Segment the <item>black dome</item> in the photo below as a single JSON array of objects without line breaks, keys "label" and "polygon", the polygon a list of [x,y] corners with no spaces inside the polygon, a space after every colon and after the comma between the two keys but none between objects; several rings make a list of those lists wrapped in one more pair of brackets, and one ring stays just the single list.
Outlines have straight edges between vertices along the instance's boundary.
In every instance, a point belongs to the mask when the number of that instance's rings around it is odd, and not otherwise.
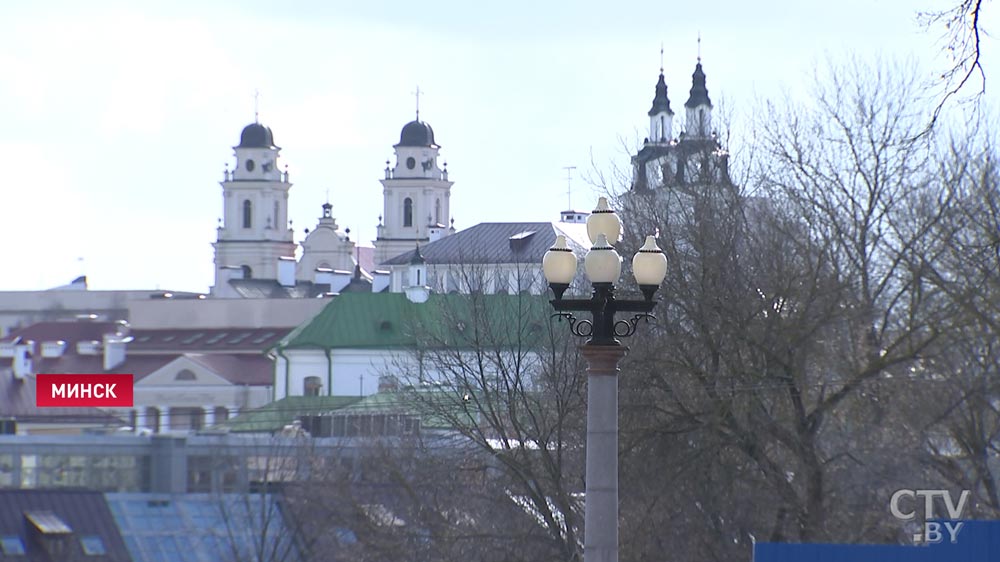
[{"label": "black dome", "polygon": [[252,123],[244,128],[241,134],[239,148],[270,148],[274,147],[273,134],[270,128],[257,123]]},{"label": "black dome", "polygon": [[419,146],[436,147],[433,130],[430,125],[424,122],[416,121],[412,121],[404,126],[401,131],[400,140],[397,146]]}]

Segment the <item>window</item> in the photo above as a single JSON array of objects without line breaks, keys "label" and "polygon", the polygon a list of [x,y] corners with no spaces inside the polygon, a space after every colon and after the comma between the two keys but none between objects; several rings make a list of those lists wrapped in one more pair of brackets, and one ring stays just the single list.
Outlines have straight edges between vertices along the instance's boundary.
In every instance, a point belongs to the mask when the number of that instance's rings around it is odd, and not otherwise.
[{"label": "window", "polygon": [[274,225],[276,228],[280,226],[279,219],[279,204],[276,200],[274,203],[273,216]]},{"label": "window", "polygon": [[99,536],[93,535],[86,536],[82,536],[80,540],[84,555],[93,556],[106,555],[107,553],[102,540]]},{"label": "window", "polygon": [[227,420],[228,418],[229,412],[227,408],[223,406],[218,406],[214,408],[214,420],[217,424]]},{"label": "window", "polygon": [[6,556],[26,555],[25,547],[20,537],[16,536],[2,536],[0,539],[0,551]]},{"label": "window", "polygon": [[243,279],[251,279],[252,277],[252,269],[247,265],[243,265],[242,264],[241,269],[243,275]]},{"label": "window", "polygon": [[403,227],[411,227],[413,224],[413,203],[411,198],[405,198],[403,206]]},{"label": "window", "polygon": [[185,369],[178,372],[175,376],[175,380],[182,381],[187,381],[196,380],[196,376],[191,370]]},{"label": "window", "polygon": [[303,396],[319,396],[322,385],[320,377],[315,376],[305,377],[304,383]]},{"label": "window", "polygon": [[252,222],[252,204],[250,200],[244,200],[243,205],[243,228],[251,228]]},{"label": "window", "polygon": [[175,407],[169,409],[170,417],[170,429],[177,430],[201,430],[204,426],[204,410],[199,407]]},{"label": "window", "polygon": [[145,427],[149,428],[155,433],[160,433],[160,413],[158,409],[154,407],[148,407],[145,411]]},{"label": "window", "polygon": [[436,225],[441,223],[440,212],[441,210],[440,199],[435,200],[435,221]]}]

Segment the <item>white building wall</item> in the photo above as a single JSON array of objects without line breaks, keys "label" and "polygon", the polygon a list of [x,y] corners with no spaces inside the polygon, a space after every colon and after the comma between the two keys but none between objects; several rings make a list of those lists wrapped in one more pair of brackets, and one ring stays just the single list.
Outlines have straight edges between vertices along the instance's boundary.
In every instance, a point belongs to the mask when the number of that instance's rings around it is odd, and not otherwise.
[{"label": "white building wall", "polygon": [[378,392],[380,377],[393,376],[402,384],[412,384],[422,379],[428,381],[441,380],[441,374],[425,364],[422,369],[414,353],[406,350],[354,349],[335,349],[330,352],[330,364],[323,350],[292,350],[284,350],[284,356],[288,358],[289,366],[287,373],[288,388],[285,387],[286,372],[283,358],[279,355],[276,361],[275,380],[275,399],[304,395],[305,378],[312,376],[319,377],[322,383],[321,395],[330,395],[328,369],[332,362],[333,396],[366,396]]}]

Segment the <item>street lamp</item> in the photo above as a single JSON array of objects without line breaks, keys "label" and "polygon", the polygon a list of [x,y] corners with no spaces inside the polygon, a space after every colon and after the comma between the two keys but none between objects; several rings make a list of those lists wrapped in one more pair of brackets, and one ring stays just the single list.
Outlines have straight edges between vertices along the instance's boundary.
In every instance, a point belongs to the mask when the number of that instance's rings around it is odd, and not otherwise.
[{"label": "street lamp", "polygon": [[[647,236],[644,244],[632,259],[633,273],[643,295],[642,300],[615,299],[615,285],[621,274],[622,259],[612,246],[620,239],[622,224],[616,213],[610,209],[606,198],[601,197],[597,207],[587,219],[587,230],[593,246],[584,259],[584,268],[593,288],[590,299],[564,299],[563,295],[576,275],[578,263],[564,236],[558,236],[554,245],[543,257],[543,272],[555,296],[551,303],[558,317],[568,319],[572,334],[588,339],[580,349],[588,364],[588,386],[584,562],[618,562],[618,440],[617,383],[618,363],[628,350],[618,339],[634,335],[639,320],[652,318],[651,312],[655,305],[654,295],[666,275],[667,263],[653,236]],[[590,312],[591,319],[577,319],[572,312]],[[618,320],[614,316],[619,312],[633,313],[630,318]]]}]

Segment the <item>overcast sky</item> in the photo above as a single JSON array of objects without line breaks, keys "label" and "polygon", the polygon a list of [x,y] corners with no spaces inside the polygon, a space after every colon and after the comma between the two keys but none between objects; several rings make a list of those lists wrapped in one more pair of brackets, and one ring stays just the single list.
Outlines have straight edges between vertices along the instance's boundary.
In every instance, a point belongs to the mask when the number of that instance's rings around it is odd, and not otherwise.
[{"label": "overcast sky", "polygon": [[[686,101],[701,32],[701,53],[710,94],[717,107],[722,100],[739,116],[754,111],[756,98],[776,96],[783,89],[802,97],[814,65],[827,56],[912,57],[929,78],[944,67],[938,35],[918,26],[915,11],[949,5],[941,0],[742,1],[694,2],[489,2],[352,2],[174,1],[161,3],[93,1],[2,2],[0,8],[0,163],[7,176],[0,183],[0,238],[4,246],[0,290],[50,288],[86,273],[92,289],[164,289],[206,291],[212,282],[215,229],[222,207],[220,179],[243,127],[254,120],[254,91],[258,89],[260,121],[271,127],[293,184],[289,211],[300,242],[303,228],[314,226],[328,191],[336,221],[369,246],[383,205],[380,179],[402,125],[414,118],[414,88],[420,85],[422,118],[432,125],[453,181],[452,214],[459,229],[486,221],[553,221],[567,205],[565,166],[577,166],[577,177],[595,160],[628,165],[619,140],[644,136],[663,43],[665,75],[675,112]],[[573,207],[591,209],[597,195],[580,180],[573,181]],[[987,39],[987,71],[1000,72],[995,39]]]}]

